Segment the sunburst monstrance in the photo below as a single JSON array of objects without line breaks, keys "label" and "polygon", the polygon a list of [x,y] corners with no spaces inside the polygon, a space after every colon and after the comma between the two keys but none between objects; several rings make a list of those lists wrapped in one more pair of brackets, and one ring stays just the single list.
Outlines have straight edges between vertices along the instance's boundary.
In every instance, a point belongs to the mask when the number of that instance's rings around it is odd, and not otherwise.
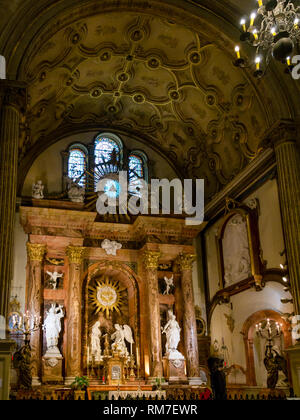
[{"label": "sunburst monstrance", "polygon": [[124,303],[122,294],[123,290],[118,282],[113,282],[107,275],[103,279],[95,281],[95,285],[89,287],[89,295],[91,303],[95,310],[96,315],[99,311],[106,312],[106,316],[108,317],[111,310],[112,313],[115,309],[120,314],[120,308]]}]

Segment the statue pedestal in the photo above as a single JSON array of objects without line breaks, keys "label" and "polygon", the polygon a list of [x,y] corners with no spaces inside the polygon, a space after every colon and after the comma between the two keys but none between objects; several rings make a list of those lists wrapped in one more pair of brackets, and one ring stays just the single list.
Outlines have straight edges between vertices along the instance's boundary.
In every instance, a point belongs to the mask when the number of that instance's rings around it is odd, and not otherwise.
[{"label": "statue pedestal", "polygon": [[121,385],[125,383],[124,378],[124,359],[116,355],[114,355],[114,356],[108,359],[105,364],[106,364],[106,371],[107,381],[108,385]]},{"label": "statue pedestal", "polygon": [[164,364],[167,378],[169,383],[187,382],[186,371],[186,363],[184,358],[182,359],[170,359],[166,357],[164,359]]},{"label": "statue pedestal", "polygon": [[299,343],[294,346],[290,347],[284,351],[289,355],[292,379],[294,394],[300,397],[300,343]]},{"label": "statue pedestal", "polygon": [[9,398],[10,377],[10,373],[12,353],[14,348],[16,344],[15,341],[10,340],[0,339],[0,400],[8,400]]},{"label": "statue pedestal", "polygon": [[53,349],[55,350],[49,349],[42,358],[42,379],[43,383],[48,382],[63,382],[62,371],[62,362],[63,358],[58,349]]}]

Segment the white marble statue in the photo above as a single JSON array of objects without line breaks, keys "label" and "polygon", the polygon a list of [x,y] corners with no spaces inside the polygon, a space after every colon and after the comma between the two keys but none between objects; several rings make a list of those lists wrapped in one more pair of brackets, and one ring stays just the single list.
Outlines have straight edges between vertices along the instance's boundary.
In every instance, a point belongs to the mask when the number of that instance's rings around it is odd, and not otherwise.
[{"label": "white marble statue", "polygon": [[166,355],[169,360],[183,360],[184,356],[177,350],[178,345],[180,341],[180,333],[181,329],[172,310],[169,310],[168,313],[169,319],[167,323],[163,329],[162,327],[162,334],[166,334],[166,340],[167,338],[166,347]]},{"label": "white marble statue", "polygon": [[121,249],[122,248],[122,244],[115,241],[111,241],[108,239],[106,239],[102,241],[101,246],[106,252],[107,255],[111,255],[116,256],[117,250]]},{"label": "white marble statue", "polygon": [[68,197],[72,202],[79,203],[84,203],[85,191],[84,187],[80,186],[77,182],[68,177],[67,178],[67,187]]},{"label": "white marble statue", "polygon": [[165,295],[169,295],[170,293],[171,286],[174,286],[174,277],[172,274],[171,278],[164,277],[164,280],[166,284],[166,289],[163,294]]},{"label": "white marble statue", "polygon": [[52,304],[50,308],[47,312],[45,322],[44,320],[43,329],[45,330],[47,347],[47,352],[60,353],[58,347],[57,348],[58,343],[59,335],[61,331],[61,320],[64,316],[62,304],[57,307],[56,308],[56,304]]},{"label": "white marble statue", "polygon": [[112,335],[111,338],[114,342],[111,347],[113,351],[113,352],[117,352],[122,357],[129,357],[129,354],[126,345],[125,340],[130,343],[130,354],[132,354],[132,345],[134,342],[131,328],[127,325],[123,325],[123,328],[120,324],[115,324],[114,326],[116,330]]},{"label": "white marble statue", "polygon": [[46,271],[46,272],[50,277],[50,279],[48,280],[53,289],[56,290],[58,283],[58,278],[62,278],[63,277],[63,273],[59,273],[55,271],[53,272]]},{"label": "white marble statue", "polygon": [[231,218],[226,227],[223,239],[223,255],[225,271],[224,275],[225,287],[245,279],[251,276],[251,264],[246,221],[238,214]]},{"label": "white marble statue", "polygon": [[43,199],[44,197],[44,186],[41,180],[38,180],[37,183],[33,184],[32,187],[32,198],[37,199]]},{"label": "white marble statue", "polygon": [[92,328],[91,339],[91,353],[92,355],[95,359],[96,362],[101,361],[101,352],[102,354],[100,339],[101,338],[100,321],[96,321]]}]

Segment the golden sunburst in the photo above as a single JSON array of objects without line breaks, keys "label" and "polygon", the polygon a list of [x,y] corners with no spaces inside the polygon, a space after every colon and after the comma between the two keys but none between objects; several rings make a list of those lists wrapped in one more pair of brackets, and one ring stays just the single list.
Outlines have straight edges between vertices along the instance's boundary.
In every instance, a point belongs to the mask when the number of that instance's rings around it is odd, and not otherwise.
[{"label": "golden sunburst", "polygon": [[103,279],[95,281],[95,285],[89,287],[89,295],[90,301],[95,310],[96,314],[101,311],[106,313],[107,318],[110,312],[116,311],[120,314],[120,307],[124,304],[124,300],[122,294],[125,289],[120,286],[119,282],[115,282],[111,280],[107,275]]}]

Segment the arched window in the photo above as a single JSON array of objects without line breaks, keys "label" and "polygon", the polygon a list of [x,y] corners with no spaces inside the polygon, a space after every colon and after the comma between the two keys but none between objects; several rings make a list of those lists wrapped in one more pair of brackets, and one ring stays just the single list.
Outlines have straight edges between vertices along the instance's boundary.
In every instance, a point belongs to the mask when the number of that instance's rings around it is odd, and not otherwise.
[{"label": "arched window", "polygon": [[94,184],[96,189],[99,180],[106,176],[106,175],[119,172],[121,165],[123,153],[123,146],[121,141],[118,137],[113,134],[109,133],[105,133],[96,137],[94,151]]},{"label": "arched window", "polygon": [[69,150],[68,163],[68,177],[75,181],[81,186],[85,186],[86,178],[85,172],[86,170],[86,158],[87,154],[83,151],[81,147],[77,145],[73,145]]},{"label": "arched window", "polygon": [[139,151],[135,151],[130,154],[128,160],[129,182],[129,191],[133,192],[138,191],[141,185],[141,180],[148,182],[147,159],[146,155]]},{"label": "arched window", "polygon": [[116,158],[116,162],[120,160],[121,150],[122,146],[120,140],[116,136],[108,135],[103,134],[97,137],[95,141],[95,149],[94,153],[95,159],[95,166],[103,164],[108,163]]}]

